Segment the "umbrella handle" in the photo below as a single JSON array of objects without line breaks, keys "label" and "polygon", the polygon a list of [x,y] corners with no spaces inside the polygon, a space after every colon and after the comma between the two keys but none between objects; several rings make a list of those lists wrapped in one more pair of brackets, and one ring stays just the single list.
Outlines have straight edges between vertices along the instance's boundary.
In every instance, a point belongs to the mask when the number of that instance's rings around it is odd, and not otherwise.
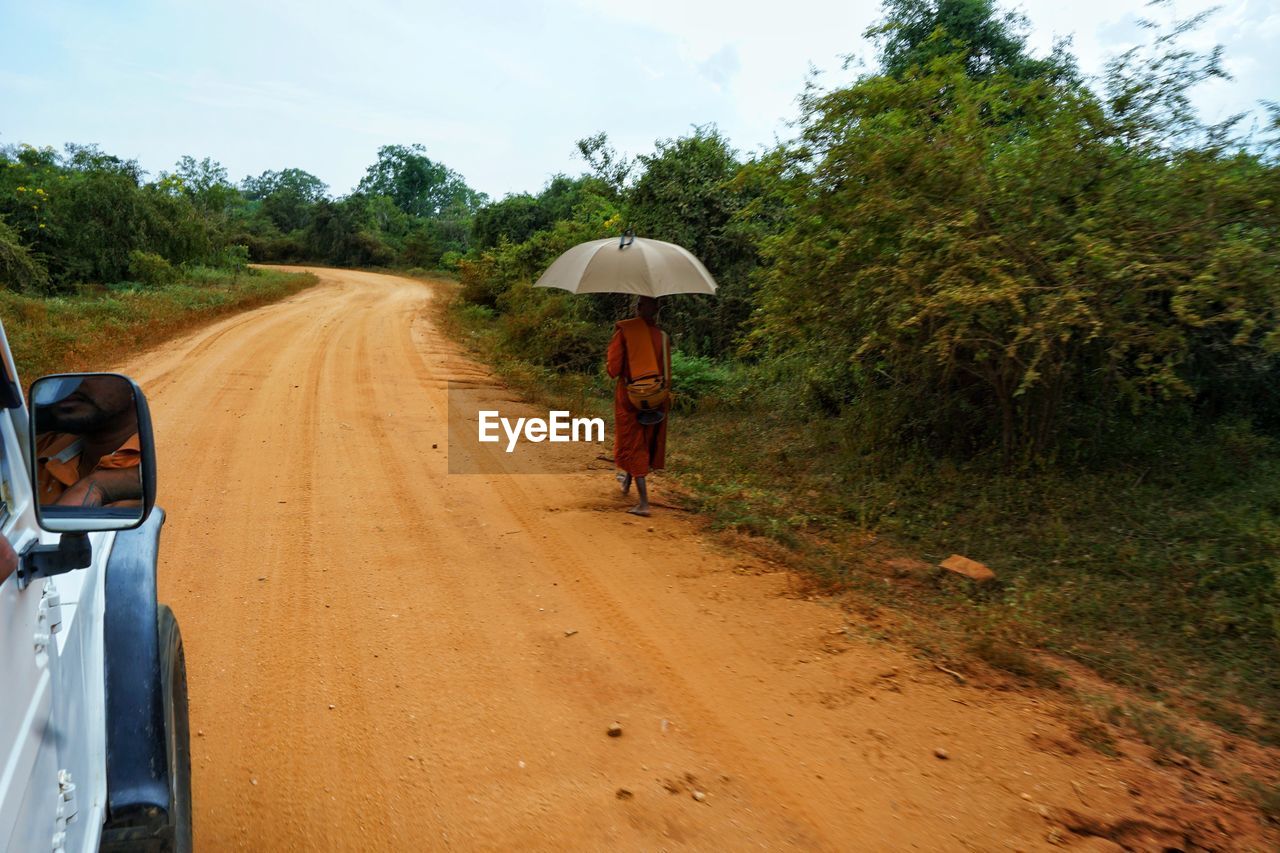
[{"label": "umbrella handle", "polygon": [[628,228],[620,238],[619,249],[624,249],[633,243],[635,238],[634,235],[634,230]]}]

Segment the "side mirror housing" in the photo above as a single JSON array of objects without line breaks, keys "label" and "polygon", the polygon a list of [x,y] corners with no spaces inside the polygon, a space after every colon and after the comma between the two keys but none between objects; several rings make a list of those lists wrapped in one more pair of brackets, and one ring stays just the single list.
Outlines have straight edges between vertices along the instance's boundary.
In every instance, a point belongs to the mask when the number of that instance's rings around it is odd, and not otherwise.
[{"label": "side mirror housing", "polygon": [[112,373],[78,373],[43,376],[31,385],[29,452],[38,523],[49,532],[74,533],[133,529],[144,523],[154,506],[156,489],[155,450],[150,414],[145,396],[133,379]]}]

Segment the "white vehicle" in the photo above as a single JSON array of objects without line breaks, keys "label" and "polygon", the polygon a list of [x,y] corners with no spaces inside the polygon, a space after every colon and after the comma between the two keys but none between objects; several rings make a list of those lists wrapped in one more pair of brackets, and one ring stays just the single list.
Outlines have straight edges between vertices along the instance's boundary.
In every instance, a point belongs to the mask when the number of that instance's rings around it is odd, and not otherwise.
[{"label": "white vehicle", "polygon": [[[64,374],[35,381],[28,406],[3,330],[0,326],[0,631],[0,850],[22,853],[50,851],[190,851],[192,844],[186,678],[181,637],[171,610],[156,601],[156,557],[164,513],[155,506],[155,458],[146,399],[133,381],[115,374]],[[101,425],[108,417],[116,435],[134,433],[109,457],[94,450],[113,437]],[[90,477],[79,467],[94,459]]]}]

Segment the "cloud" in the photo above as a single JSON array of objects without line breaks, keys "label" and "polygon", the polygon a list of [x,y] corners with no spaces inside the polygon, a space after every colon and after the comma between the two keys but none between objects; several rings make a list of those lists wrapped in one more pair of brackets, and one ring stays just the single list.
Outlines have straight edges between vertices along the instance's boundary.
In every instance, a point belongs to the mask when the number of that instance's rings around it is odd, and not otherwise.
[{"label": "cloud", "polygon": [[[313,171],[340,193],[354,185],[381,144],[423,142],[432,154],[491,195],[535,189],[552,173],[582,168],[572,155],[574,139],[604,130],[617,147],[639,153],[696,125],[715,123],[739,151],[750,152],[789,135],[810,68],[819,69],[822,86],[839,86],[870,67],[841,69],[847,54],[875,59],[863,33],[881,14],[881,0],[789,0],[786,7],[740,0],[647,0],[643,5],[604,0],[550,0],[537,4],[415,2],[411,0],[367,0],[359,6],[306,2],[121,0],[110,7],[80,1],[75,15],[49,15],[44,4],[17,4],[8,14],[13,49],[0,54],[5,139],[42,144],[99,141],[112,152],[138,157],[148,169],[167,168],[180,153],[211,156],[239,175],[295,165]],[[1223,0],[1228,7],[1205,23],[1207,44],[1222,42],[1235,83],[1206,86],[1197,98],[1209,116],[1241,111],[1274,94],[1280,59],[1270,46],[1280,34],[1276,0]],[[1136,19],[1157,14],[1141,0],[996,0],[1003,8],[1022,6],[1031,23],[1030,45],[1045,52],[1055,36],[1071,36],[1085,74],[1101,73],[1105,59],[1145,39]],[[1176,0],[1175,15],[1185,19],[1216,0]]]},{"label": "cloud", "polygon": [[728,88],[731,81],[739,72],[741,65],[737,49],[734,45],[725,45],[713,55],[697,64],[699,74],[709,81],[717,92],[723,92]]}]

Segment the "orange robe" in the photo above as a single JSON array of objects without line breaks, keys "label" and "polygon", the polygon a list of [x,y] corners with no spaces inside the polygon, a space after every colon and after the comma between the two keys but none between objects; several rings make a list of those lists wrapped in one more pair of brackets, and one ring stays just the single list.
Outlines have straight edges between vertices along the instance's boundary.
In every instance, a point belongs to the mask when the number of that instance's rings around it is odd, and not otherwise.
[{"label": "orange robe", "polygon": [[[622,330],[616,328],[607,353],[607,369],[610,376],[617,378],[614,403],[615,415],[615,443],[614,456],[617,467],[634,477],[646,477],[651,469],[665,468],[665,449],[668,418],[655,425],[641,425],[637,419],[637,411],[626,395],[625,384],[629,375],[625,341]],[[649,323],[655,353],[662,358],[664,333],[656,325]],[[667,361],[663,368],[669,383],[671,374],[669,351]],[[669,413],[670,399],[663,406],[663,411]]]},{"label": "orange robe", "polygon": [[[81,479],[79,472],[79,459],[82,440],[79,436],[67,433],[45,433],[37,436],[38,493],[41,504],[51,504],[56,502],[63,492]],[[116,451],[100,458],[93,470],[107,470],[138,467],[141,461],[140,442],[138,434],[134,433]]]}]

